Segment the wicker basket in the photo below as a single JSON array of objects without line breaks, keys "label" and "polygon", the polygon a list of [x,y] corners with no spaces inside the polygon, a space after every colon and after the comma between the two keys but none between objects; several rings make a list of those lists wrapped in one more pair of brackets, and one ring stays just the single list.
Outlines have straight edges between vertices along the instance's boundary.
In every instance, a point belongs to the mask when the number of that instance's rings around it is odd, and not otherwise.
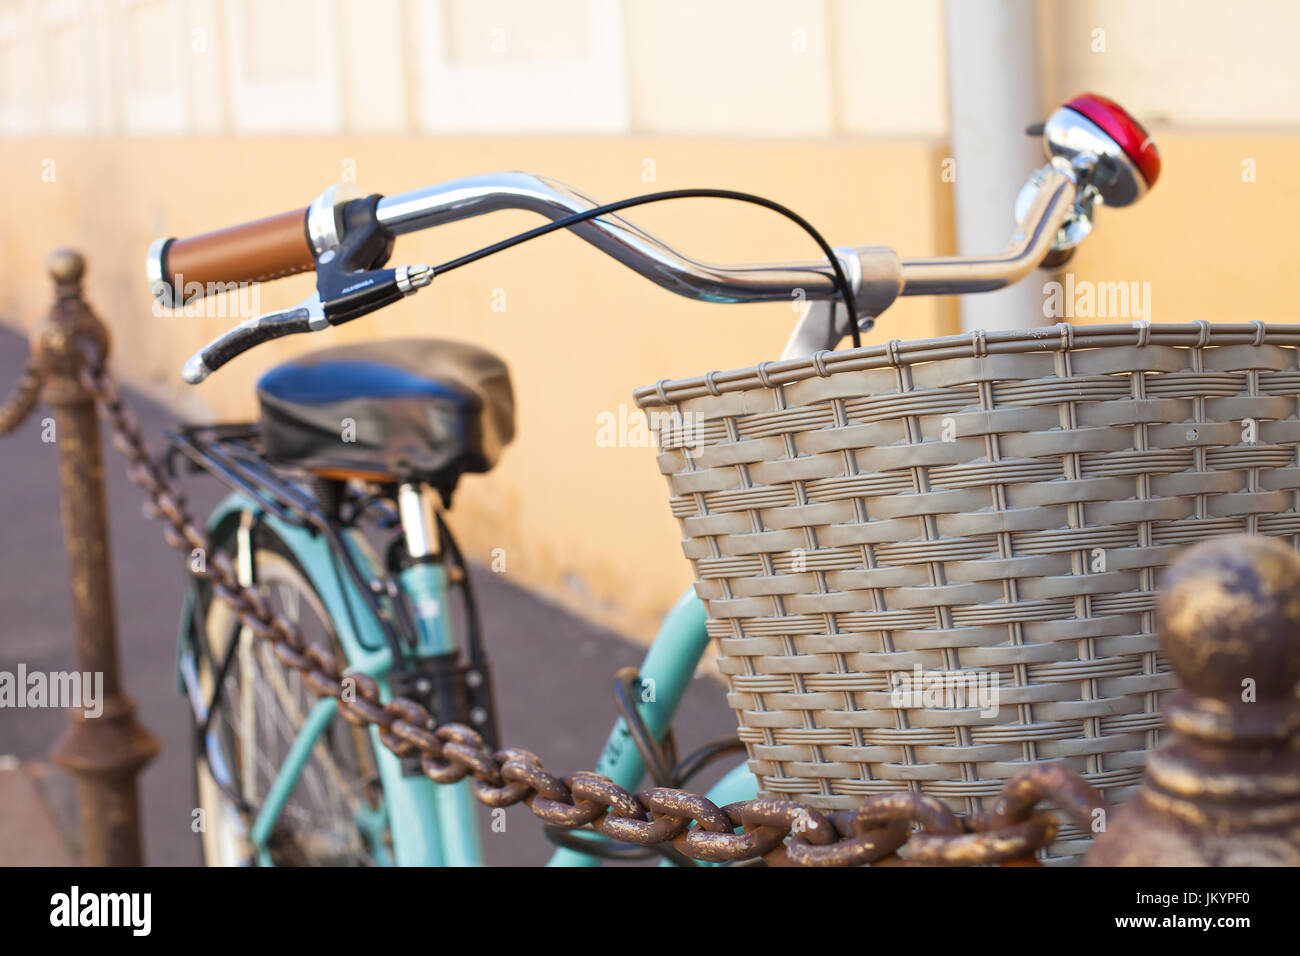
[{"label": "wicker basket", "polygon": [[[660,435],[660,470],[669,477],[672,512],[678,517],[752,769],[766,794],[791,795],[825,810],[852,807],[865,795],[914,788],[944,799],[959,811],[978,810],[1025,761],[1060,760],[1085,775],[1110,801],[1122,802],[1141,778],[1145,751],[1157,742],[1161,696],[1175,685],[1155,639],[1154,593],[1161,569],[1187,544],[1223,534],[1249,532],[1300,540],[1299,326],[1202,324],[1057,327],[985,333],[836,352],[642,388],[634,394]],[[941,693],[996,679],[997,706],[969,706]],[[1076,855],[1087,848],[1087,833],[1064,826],[1048,857]]]}]

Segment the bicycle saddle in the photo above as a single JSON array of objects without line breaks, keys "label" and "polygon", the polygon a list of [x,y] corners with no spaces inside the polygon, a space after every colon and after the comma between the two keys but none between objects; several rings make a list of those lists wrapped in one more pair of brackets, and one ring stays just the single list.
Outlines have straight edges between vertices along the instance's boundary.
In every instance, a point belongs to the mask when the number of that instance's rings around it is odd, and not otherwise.
[{"label": "bicycle saddle", "polygon": [[489,471],[514,435],[514,403],[507,365],[495,355],[468,344],[435,339],[406,339],[364,343],[315,351],[273,368],[260,379],[257,388],[265,456],[274,464],[299,468],[330,478],[360,478],[377,481],[424,481],[449,495],[462,473]]}]

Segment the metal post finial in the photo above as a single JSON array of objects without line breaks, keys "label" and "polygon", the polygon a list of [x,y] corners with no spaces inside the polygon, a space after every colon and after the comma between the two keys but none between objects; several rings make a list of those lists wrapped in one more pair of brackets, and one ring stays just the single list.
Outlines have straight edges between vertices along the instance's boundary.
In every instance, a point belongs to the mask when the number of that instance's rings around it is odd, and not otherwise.
[{"label": "metal post finial", "polygon": [[1300,556],[1276,539],[1237,535],[1204,542],[1187,551],[1170,569],[1163,582],[1159,602],[1161,642],[1183,688],[1168,698],[1168,736],[1148,758],[1145,778],[1134,798],[1118,812],[1087,857],[1087,864],[1159,866],[1300,865],[1300,753],[1294,745],[1300,726],[1300,703],[1295,693],[1300,676]]},{"label": "metal post finial", "polygon": [[47,258],[46,266],[50,275],[58,285],[80,286],[85,272],[85,260],[81,253],[68,247],[62,247],[51,252]]}]

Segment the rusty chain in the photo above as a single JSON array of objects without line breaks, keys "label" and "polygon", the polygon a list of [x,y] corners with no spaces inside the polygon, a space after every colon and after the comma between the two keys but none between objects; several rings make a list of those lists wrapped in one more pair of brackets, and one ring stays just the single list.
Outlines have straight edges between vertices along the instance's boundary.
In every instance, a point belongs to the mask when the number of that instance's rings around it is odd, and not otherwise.
[{"label": "rusty chain", "polygon": [[[773,865],[833,866],[882,865],[976,865],[1025,860],[1055,839],[1057,824],[1038,804],[1049,799],[1087,831],[1102,800],[1085,780],[1060,765],[1035,763],[1007,780],[992,810],[962,817],[935,797],[912,791],[869,796],[854,810],[825,813],[792,800],[764,797],[719,807],[703,796],[682,790],[653,787],[633,794],[603,775],[583,770],[560,778],[548,772],[534,753],[512,747],[489,752],[476,730],[455,722],[435,727],[424,707],[406,698],[381,701],[378,681],[367,675],[346,672],[330,650],[318,643],[307,644],[292,622],[271,612],[258,591],[240,584],[229,554],[210,548],[206,533],[188,511],[185,502],[150,454],[134,414],[127,408],[104,362],[92,354],[81,369],[80,380],[110,428],[113,444],[126,459],[129,479],[147,494],[145,514],[163,521],[163,536],[173,548],[200,549],[208,558],[199,565],[187,562],[192,574],[207,581],[258,640],[269,641],[280,664],[300,672],[304,684],[320,697],[336,697],[343,717],[358,726],[376,725],[381,743],[398,757],[418,756],[424,774],[435,783],[453,783],[469,776],[474,797],[491,808],[525,804],[542,822],[569,829],[587,828],[610,839],[649,848],[669,842],[682,855],[701,861],[732,863],[758,859]],[[0,413],[0,434],[13,429],[29,414],[40,390],[39,375],[31,364]]]},{"label": "rusty chain", "polygon": [[34,361],[28,360],[21,375],[3,405],[0,405],[0,435],[5,435],[17,429],[27,418],[35,407],[41,390],[41,378]]}]

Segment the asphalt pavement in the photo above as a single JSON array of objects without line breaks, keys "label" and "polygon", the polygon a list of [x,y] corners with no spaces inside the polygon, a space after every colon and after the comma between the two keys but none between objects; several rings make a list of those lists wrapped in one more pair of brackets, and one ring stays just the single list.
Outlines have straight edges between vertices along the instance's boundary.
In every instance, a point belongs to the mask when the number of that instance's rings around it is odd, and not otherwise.
[{"label": "asphalt pavement", "polygon": [[[140,719],[162,742],[161,754],[141,776],[147,863],[158,865],[193,865],[199,862],[198,843],[189,826],[194,799],[188,710],[175,685],[174,654],[185,576],[182,559],[163,542],[159,526],[142,515],[140,492],[128,482],[118,453],[104,442],[120,655],[126,688],[137,704]],[[644,649],[571,615],[496,574],[475,569],[495,683],[503,742],[537,752],[554,773],[591,768],[613,721],[612,676],[618,668],[639,663]],[[58,498],[57,444],[41,441],[41,420],[50,413],[43,405],[18,431],[0,439],[0,672],[76,670]],[[67,720],[60,709],[0,708],[0,760],[42,761]],[[684,750],[736,729],[720,683],[697,675],[679,712],[675,735]],[[504,833],[483,829],[487,862],[498,865],[541,864],[552,852],[532,814],[521,805],[508,811]],[[74,788],[60,771],[39,774],[44,798],[75,846]],[[24,338],[0,328],[0,401],[17,377],[28,351]],[[150,437],[174,420],[171,413],[127,389],[126,396]],[[221,485],[199,476],[186,485],[197,515],[221,497]],[[0,805],[0,817],[24,812],[17,802]]]}]

